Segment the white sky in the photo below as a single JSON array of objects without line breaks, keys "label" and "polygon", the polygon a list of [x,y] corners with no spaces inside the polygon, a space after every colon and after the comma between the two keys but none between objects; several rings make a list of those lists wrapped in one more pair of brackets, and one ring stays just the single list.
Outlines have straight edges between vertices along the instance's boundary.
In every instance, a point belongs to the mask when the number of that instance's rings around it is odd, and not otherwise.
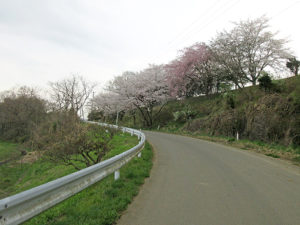
[{"label": "white sky", "polygon": [[290,41],[289,46],[298,58],[300,54],[300,35],[299,22],[300,0],[294,0],[258,0],[179,0],[58,0],[0,0],[0,92],[18,85],[46,87],[48,82],[59,80],[74,74],[79,74],[91,81],[96,81],[103,85],[107,81],[127,70],[137,71],[146,67],[150,63],[166,63],[175,58],[179,50],[196,42],[207,42],[215,36],[216,32],[232,28],[232,22],[265,15],[271,18],[270,23],[272,31],[279,31],[279,37],[287,37]]}]

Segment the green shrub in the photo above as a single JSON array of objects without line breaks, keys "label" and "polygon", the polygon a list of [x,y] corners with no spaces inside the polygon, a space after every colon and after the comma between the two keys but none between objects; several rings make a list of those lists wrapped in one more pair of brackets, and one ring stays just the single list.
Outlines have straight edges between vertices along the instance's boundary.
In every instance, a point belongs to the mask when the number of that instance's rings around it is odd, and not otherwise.
[{"label": "green shrub", "polygon": [[259,87],[263,89],[264,89],[265,92],[270,92],[273,87],[273,85],[272,80],[268,73],[264,72],[262,76],[258,79],[259,83]]},{"label": "green shrub", "polygon": [[194,118],[195,118],[196,114],[196,113],[189,104],[188,105],[184,105],[186,106],[180,111],[177,111],[173,113],[174,121],[176,121],[182,123]]}]

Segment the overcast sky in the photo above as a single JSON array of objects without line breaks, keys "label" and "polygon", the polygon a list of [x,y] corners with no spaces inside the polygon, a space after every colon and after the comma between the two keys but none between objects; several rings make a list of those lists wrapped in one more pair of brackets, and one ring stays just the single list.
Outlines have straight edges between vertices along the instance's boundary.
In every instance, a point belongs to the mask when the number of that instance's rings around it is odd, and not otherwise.
[{"label": "overcast sky", "polygon": [[45,87],[49,81],[56,81],[74,74],[79,74],[91,81],[95,81],[103,84],[107,81],[127,70],[137,71],[146,67],[150,63],[166,63],[175,58],[179,50],[196,42],[207,42],[215,36],[216,32],[232,28],[232,22],[265,15],[270,18],[270,23],[272,31],[279,31],[279,37],[287,37],[290,41],[289,46],[296,56],[300,57],[300,33],[298,16],[300,9],[300,1],[290,0],[267,1],[261,0],[214,0],[208,1],[194,0],[70,0],[0,0],[0,92],[18,85],[38,86]]}]

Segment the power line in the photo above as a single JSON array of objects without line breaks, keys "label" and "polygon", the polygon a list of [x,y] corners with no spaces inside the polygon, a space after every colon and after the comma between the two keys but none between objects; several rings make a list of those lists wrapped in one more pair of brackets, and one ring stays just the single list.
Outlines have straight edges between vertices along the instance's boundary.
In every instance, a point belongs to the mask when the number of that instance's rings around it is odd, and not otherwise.
[{"label": "power line", "polygon": [[218,16],[213,17],[213,19],[209,21],[198,29],[197,31],[189,35],[190,36],[186,38],[180,43],[184,43],[183,42],[191,39],[194,35],[199,33],[204,30],[207,26],[214,22],[220,17],[230,10],[231,9],[239,2],[241,1],[239,0],[235,0],[237,1],[232,2],[232,4],[227,7],[219,14],[216,15]]},{"label": "power line", "polygon": [[176,36],[173,40],[168,43],[168,45],[171,45],[172,44],[181,36],[192,27],[193,27],[194,23],[195,24],[213,9],[213,6],[215,6],[217,2],[220,2],[220,0],[217,0],[213,2],[207,11],[206,10],[204,14],[203,14],[191,23],[176,35]]},{"label": "power line", "polygon": [[274,19],[272,18],[276,17],[280,15],[289,9],[293,6],[299,3],[300,3],[300,1],[295,1],[297,2],[294,2],[287,7],[282,10],[278,12],[273,16],[269,19]]},{"label": "power line", "polygon": [[[190,39],[195,33],[199,33],[201,31],[207,26],[211,23],[215,21],[215,19],[216,19],[224,14],[228,9],[232,8],[232,6],[236,4],[239,0],[233,1],[235,0],[230,0],[224,3],[219,9],[215,11],[209,19],[207,23],[203,26],[201,26],[201,29],[197,31],[199,32],[194,32],[194,30],[193,30],[185,35],[186,38],[182,38],[181,41],[181,43],[186,40]],[[228,6],[230,7],[226,7],[229,3],[231,5]],[[225,7],[225,10],[221,10],[224,9],[224,5]],[[210,19],[213,17],[213,20]],[[216,15],[218,16],[215,16]]]},{"label": "power line", "polygon": [[[217,16],[215,16],[205,24],[202,26],[196,32],[190,31],[192,32],[185,32],[192,28],[202,17],[203,19],[203,15],[199,17],[181,31],[173,40],[168,43],[167,49],[163,50],[159,55],[160,56],[168,52],[173,46],[174,48],[174,44],[179,38],[179,42],[177,42],[176,46],[180,46],[178,45],[186,41],[191,39],[196,34],[197,34],[202,31],[209,25],[214,22],[219,18],[226,13],[231,9],[237,4],[241,1],[239,0],[233,1],[229,0],[231,1],[228,1],[219,8],[213,12]],[[269,19],[272,19],[280,15],[288,10],[297,4],[300,3],[300,1],[296,1],[291,4],[278,12],[273,16]],[[216,13],[218,12],[229,2],[233,3],[231,4],[223,10],[222,9],[221,13]],[[214,4],[220,1],[216,1],[212,4]],[[187,36],[188,35],[190,35],[186,38],[183,38]],[[206,16],[209,13],[205,13]],[[211,11],[212,10],[208,10],[207,12]]]},{"label": "power line", "polygon": [[[217,16],[213,17],[213,20],[209,20],[209,22],[205,24],[205,25],[200,28],[203,28],[196,33],[198,33],[204,28],[210,24],[211,23],[215,21],[215,19],[216,19],[221,16],[234,6],[238,2],[241,0],[235,0],[237,1],[231,0],[229,0],[223,4],[213,12],[212,13],[211,15],[216,15],[217,13]],[[185,33],[185,31],[192,27],[195,23],[199,21],[203,16],[202,16],[198,18],[189,25],[182,31],[176,36],[176,38],[169,42],[169,44],[164,50],[163,49],[159,55],[160,56],[169,51],[174,45],[175,40],[184,33]],[[190,34],[192,33],[190,32],[188,32],[181,38],[179,40],[181,44],[183,39],[183,41],[187,40],[187,38],[183,38]],[[231,3],[230,2],[234,4],[230,4],[230,6],[225,8],[225,10],[221,11],[221,13],[218,12],[221,10],[229,3]],[[212,10],[208,10],[209,13]],[[217,2],[219,1],[216,1],[213,3]],[[188,39],[191,37],[190,35]],[[203,14],[206,15],[207,13]],[[157,58],[156,56],[155,58]],[[178,47],[178,44],[177,45]]]}]

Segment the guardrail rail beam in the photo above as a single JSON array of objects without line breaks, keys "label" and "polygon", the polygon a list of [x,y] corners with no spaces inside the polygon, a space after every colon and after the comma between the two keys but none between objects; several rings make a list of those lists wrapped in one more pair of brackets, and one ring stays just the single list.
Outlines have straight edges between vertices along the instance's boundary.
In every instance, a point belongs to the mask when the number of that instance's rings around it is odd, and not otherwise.
[{"label": "guardrail rail beam", "polygon": [[140,153],[144,146],[146,138],[144,134],[140,131],[129,128],[89,121],[84,122],[96,124],[103,126],[118,129],[120,128],[124,132],[136,135],[140,140],[138,144],[132,148],[122,153],[111,158],[89,167],[68,175],[28,190],[12,196],[10,196],[0,200],[0,225],[8,225],[21,223],[29,219],[75,194],[108,176],[113,173],[116,181],[120,176],[120,168],[130,161],[133,157],[141,155]]}]

